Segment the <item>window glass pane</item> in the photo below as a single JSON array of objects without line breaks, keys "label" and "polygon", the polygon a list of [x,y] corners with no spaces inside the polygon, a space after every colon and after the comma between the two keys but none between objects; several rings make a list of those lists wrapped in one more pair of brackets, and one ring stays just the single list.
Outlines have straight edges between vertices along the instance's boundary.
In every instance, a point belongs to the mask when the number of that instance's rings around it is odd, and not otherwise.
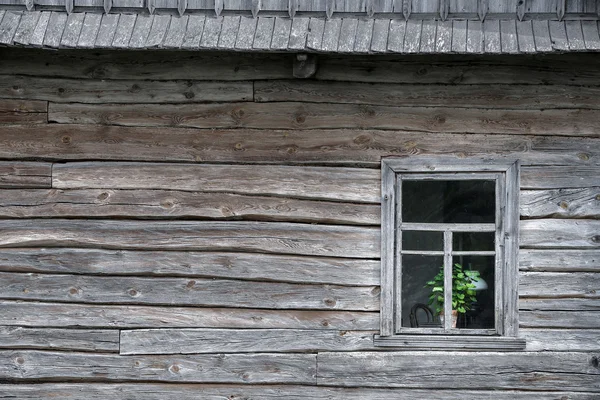
[{"label": "window glass pane", "polygon": [[432,180],[402,180],[402,221],[407,222],[438,223],[495,223],[495,180],[460,180],[454,181]]},{"label": "window glass pane", "polygon": [[438,251],[443,251],[443,232],[423,231],[402,231],[402,250],[415,250]]},{"label": "window glass pane", "polygon": [[453,232],[453,251],[495,251],[495,232]]},{"label": "window glass pane", "polygon": [[458,314],[457,328],[476,329],[493,329],[495,325],[494,288],[494,256],[454,256],[453,261],[453,309],[457,310]]},{"label": "window glass pane", "polygon": [[[429,298],[432,293],[432,287],[427,286],[427,282],[431,281],[439,272],[443,265],[443,256],[402,255],[402,260],[402,327],[436,327],[441,328],[440,322],[435,310],[435,305],[429,305]],[[441,293],[443,297],[443,290]]]}]

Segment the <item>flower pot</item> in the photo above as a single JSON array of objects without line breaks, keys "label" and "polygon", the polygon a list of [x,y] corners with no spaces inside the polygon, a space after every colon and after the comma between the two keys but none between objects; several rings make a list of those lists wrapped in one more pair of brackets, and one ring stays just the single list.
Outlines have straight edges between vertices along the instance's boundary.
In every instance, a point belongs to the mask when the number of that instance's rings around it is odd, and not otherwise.
[{"label": "flower pot", "polygon": [[[452,323],[451,327],[454,328],[458,327],[457,326],[458,312],[457,310],[452,310]],[[444,314],[442,313],[439,315],[442,327],[444,326],[444,319],[445,321]]]}]

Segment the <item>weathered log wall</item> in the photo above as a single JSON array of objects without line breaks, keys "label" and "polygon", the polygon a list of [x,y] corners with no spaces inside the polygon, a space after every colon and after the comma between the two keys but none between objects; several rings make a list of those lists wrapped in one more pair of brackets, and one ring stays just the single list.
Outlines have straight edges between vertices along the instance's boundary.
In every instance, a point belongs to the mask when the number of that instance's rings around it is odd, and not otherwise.
[{"label": "weathered log wall", "polygon": [[[323,57],[315,79],[293,80],[291,55],[251,55],[220,53],[86,52],[0,49],[0,399],[202,398],[319,399],[419,398],[438,399],[594,399],[600,394],[600,58],[584,54],[540,57],[415,57],[406,59]],[[372,337],[379,329],[380,157],[434,155],[462,157],[487,154],[521,159],[520,335],[528,340],[525,353],[399,351],[374,347]]]}]

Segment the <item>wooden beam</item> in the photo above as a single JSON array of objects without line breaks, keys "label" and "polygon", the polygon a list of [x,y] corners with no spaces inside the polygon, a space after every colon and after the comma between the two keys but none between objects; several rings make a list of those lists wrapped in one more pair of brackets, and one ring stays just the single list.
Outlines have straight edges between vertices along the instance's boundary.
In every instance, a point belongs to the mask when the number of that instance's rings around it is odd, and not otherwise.
[{"label": "wooden beam", "polygon": [[600,248],[600,220],[573,220],[545,219],[543,220],[527,220],[521,221],[521,227],[520,246],[527,248],[570,248],[595,249]]},{"label": "wooden beam", "polygon": [[13,326],[0,326],[0,349],[41,349],[71,351],[119,352],[119,340],[120,335],[118,330],[62,329],[64,328],[33,328]]},{"label": "wooden beam", "polygon": [[49,188],[51,185],[51,164],[40,162],[13,162],[8,161],[4,162],[0,162],[0,188]]},{"label": "wooden beam", "polygon": [[521,215],[527,217],[584,218],[600,218],[600,188],[596,187],[589,188],[565,189],[541,190],[527,190],[521,191],[520,202]]},{"label": "wooden beam", "polygon": [[540,271],[563,272],[600,272],[600,250],[557,250],[547,249],[543,250],[521,249],[519,255],[520,270],[525,271]]}]

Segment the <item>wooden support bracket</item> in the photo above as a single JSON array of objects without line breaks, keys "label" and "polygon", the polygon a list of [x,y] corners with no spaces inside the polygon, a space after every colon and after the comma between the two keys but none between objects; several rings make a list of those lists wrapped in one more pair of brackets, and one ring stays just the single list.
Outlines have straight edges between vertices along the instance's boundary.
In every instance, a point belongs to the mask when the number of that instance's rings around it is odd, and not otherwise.
[{"label": "wooden support bracket", "polygon": [[297,54],[294,59],[293,68],[293,76],[297,78],[309,78],[313,76],[316,72],[317,66],[317,60],[316,55],[311,55],[303,53],[301,54]]}]

